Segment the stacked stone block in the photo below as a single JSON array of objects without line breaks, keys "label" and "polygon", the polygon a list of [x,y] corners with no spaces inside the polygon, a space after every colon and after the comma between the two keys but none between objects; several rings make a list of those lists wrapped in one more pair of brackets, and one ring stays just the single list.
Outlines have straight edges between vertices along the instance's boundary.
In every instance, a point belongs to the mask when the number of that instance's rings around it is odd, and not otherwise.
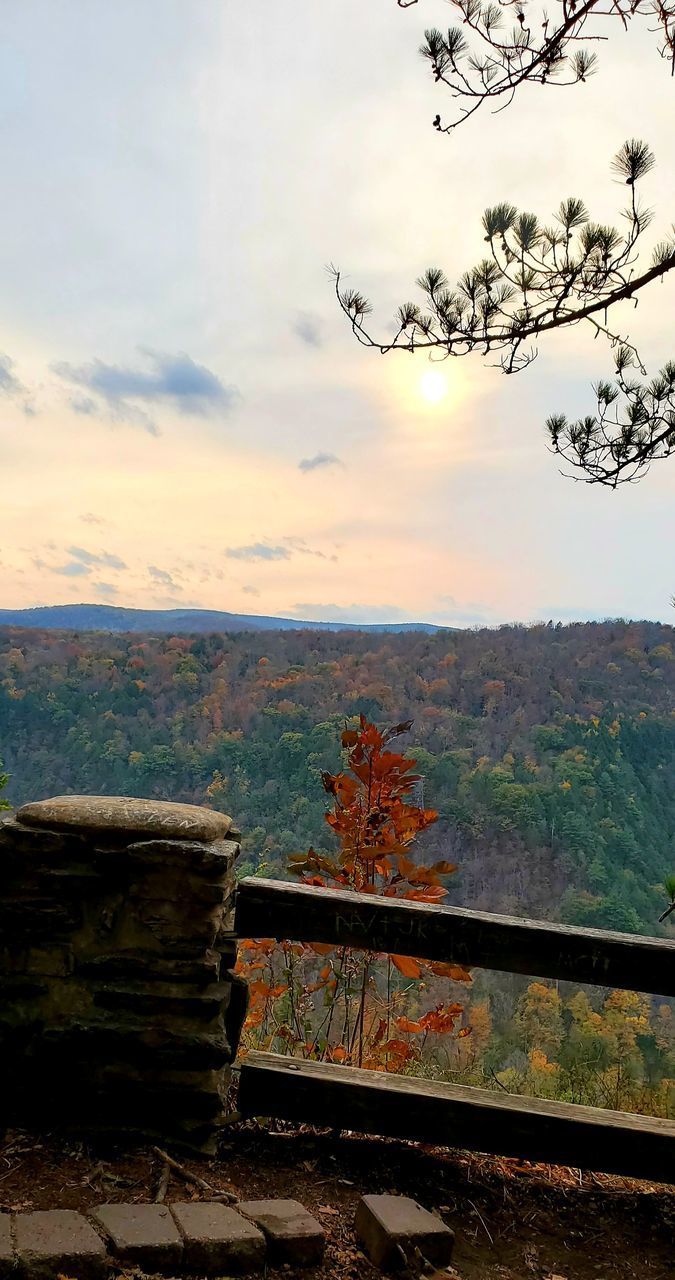
[{"label": "stacked stone block", "polygon": [[25,806],[0,822],[0,1123],[70,1127],[178,1141],[196,1150],[213,1151],[245,1010],[246,990],[231,973],[237,956],[231,930],[238,837],[228,817],[200,807],[111,797],[65,797]]}]

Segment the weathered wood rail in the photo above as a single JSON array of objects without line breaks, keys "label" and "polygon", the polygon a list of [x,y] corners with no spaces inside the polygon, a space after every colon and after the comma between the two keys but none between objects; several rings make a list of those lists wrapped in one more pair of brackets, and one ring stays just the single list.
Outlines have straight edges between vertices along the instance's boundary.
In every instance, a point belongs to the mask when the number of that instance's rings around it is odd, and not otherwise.
[{"label": "weathered wood rail", "polygon": [[[548,1162],[675,1183],[675,1121],[611,1111],[290,1058],[272,1054],[250,1053],[242,1062],[239,1107],[243,1115],[263,1115]],[[542,922],[252,878],[240,882],[236,898],[235,929],[238,937],[266,937],[357,948],[548,978],[627,989],[669,997],[675,996],[675,942]]]},{"label": "weathered wood rail", "polygon": [[348,946],[373,951],[409,955],[428,960],[454,962],[463,965],[675,997],[675,941],[566,926],[525,919],[359,894],[354,892],[326,890],[254,877],[241,881],[237,891],[236,928],[238,937],[265,937]]},{"label": "weathered wood rail", "polygon": [[245,1115],[273,1115],[278,1118],[479,1151],[668,1182],[675,1178],[675,1124],[666,1120],[416,1078],[300,1060],[273,1054],[250,1053],[242,1064],[238,1109]]}]

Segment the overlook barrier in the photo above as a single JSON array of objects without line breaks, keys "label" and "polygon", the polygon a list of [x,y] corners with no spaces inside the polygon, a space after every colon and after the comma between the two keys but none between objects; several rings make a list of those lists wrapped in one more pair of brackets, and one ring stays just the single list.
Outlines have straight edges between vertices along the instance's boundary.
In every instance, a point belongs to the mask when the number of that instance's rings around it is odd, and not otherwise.
[{"label": "overlook barrier", "polygon": [[[675,1121],[335,1065],[252,1052],[242,1062],[238,1105],[242,1115],[273,1117],[649,1179],[675,1183]],[[241,881],[236,895],[235,930],[238,937],[263,937],[355,947],[528,975],[627,989],[672,997],[675,993],[675,942],[554,924],[254,878]]]},{"label": "overlook barrier", "polygon": [[[70,796],[40,802],[0,815],[0,1123],[156,1138],[213,1153],[225,1114],[232,1067],[246,1010],[246,985],[234,975],[237,938],[264,937],[344,946],[662,995],[675,996],[675,943],[254,878],[244,879],[235,891],[234,863],[239,852],[239,834],[228,817],[194,806],[123,798]],[[249,1053],[241,1063],[238,1110],[245,1116],[265,1116],[675,1182],[675,1122],[267,1054]]]}]

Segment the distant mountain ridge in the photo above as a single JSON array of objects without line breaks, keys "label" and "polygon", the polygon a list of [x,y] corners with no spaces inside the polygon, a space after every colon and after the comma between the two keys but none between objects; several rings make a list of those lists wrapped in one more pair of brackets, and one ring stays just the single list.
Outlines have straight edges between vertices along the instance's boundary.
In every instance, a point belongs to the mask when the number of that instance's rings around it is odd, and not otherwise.
[{"label": "distant mountain ridge", "polygon": [[367,624],[325,621],[309,621],[254,615],[245,615],[213,610],[190,609],[148,610],[84,603],[82,604],[46,606],[21,609],[0,609],[0,626],[16,626],[66,630],[111,632],[194,633],[282,630],[361,631],[375,633],[423,632],[430,634],[455,629],[427,623],[375,623]]}]

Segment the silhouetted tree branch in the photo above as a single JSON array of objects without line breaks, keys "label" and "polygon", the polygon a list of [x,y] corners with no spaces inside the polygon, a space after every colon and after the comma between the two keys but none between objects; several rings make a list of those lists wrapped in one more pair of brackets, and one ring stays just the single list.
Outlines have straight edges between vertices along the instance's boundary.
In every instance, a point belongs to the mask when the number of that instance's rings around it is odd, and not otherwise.
[{"label": "silhouetted tree branch", "polygon": [[[485,104],[492,102],[499,111],[509,104],[524,83],[561,87],[585,82],[598,68],[598,55],[590,46],[606,40],[607,19],[618,20],[625,29],[638,18],[653,23],[652,29],[658,36],[658,51],[675,73],[675,0],[554,0],[552,17],[548,8],[517,0],[449,0],[462,22],[444,32],[436,28],[427,29],[420,52],[430,66],[435,82],[443,84],[460,103],[460,114],[446,125],[437,114],[433,127],[447,134]],[[397,0],[399,8],[410,8],[418,0]]]},{"label": "silhouetted tree branch", "polygon": [[654,165],[654,157],[646,144],[634,139],[624,144],[612,166],[630,188],[630,203],[624,214],[628,228],[623,234],[613,227],[593,222],[580,198],[564,199],[550,225],[540,225],[535,214],[520,212],[506,201],[486,211],[483,220],[484,239],[489,246],[489,256],[465,273],[453,289],[440,268],[429,268],[417,282],[423,296],[423,305],[407,301],[398,308],[391,338],[374,338],[365,323],[372,306],[360,292],[343,287],[341,273],[335,269],[335,285],[339,303],[359,341],[385,354],[393,350],[437,350],[443,357],[463,355],[475,350],[485,353],[500,353],[500,365],[508,374],[522,369],[536,357],[536,348],[531,344],[548,331],[587,321],[596,334],[604,334],[614,346],[620,344],[638,354],[628,342],[606,326],[608,308],[635,297],[643,288],[675,267],[675,235],[655,248],[650,264],[638,272],[638,243],[652,216],[638,204],[636,184]]},{"label": "silhouetted tree branch", "polygon": [[[384,354],[394,350],[428,350],[440,357],[497,353],[502,369],[509,374],[525,368],[537,355],[537,339],[548,331],[586,322],[615,349],[616,380],[595,385],[596,414],[570,423],[564,414],[551,414],[546,423],[552,450],[590,482],[612,486],[639,478],[653,462],[675,451],[675,362],[669,362],[651,382],[626,377],[631,367],[647,378],[636,347],[608,324],[609,309],[622,301],[637,300],[642,289],[675,268],[675,233],[655,247],[649,264],[640,263],[638,243],[652,216],[637,203],[636,184],[653,167],[654,157],[646,144],[634,138],[625,144],[613,161],[613,170],[630,188],[630,206],[622,212],[628,226],[622,233],[613,227],[593,222],[580,198],[563,200],[551,225],[540,225],[536,216],[504,202],[486,211],[482,223],[490,254],[451,287],[442,269],[430,267],[418,281],[423,303],[405,302],[398,310],[389,338],[374,338],[367,323],[372,305],[359,291],[343,287],[341,272],[333,268],[337,298],[359,342]],[[588,43],[604,40],[604,19],[619,18],[625,29],[634,18],[652,19],[660,35],[659,50],[675,74],[675,0],[559,0],[556,21],[544,11],[535,25],[525,0],[448,0],[462,17],[462,27],[427,30],[420,52],[431,67],[434,79],[462,101],[461,115],[445,126],[437,114],[433,126],[447,134],[489,100],[501,111],[524,83],[561,86],[584,82],[597,68],[597,56]],[[397,0],[398,8],[411,8],[419,0]],[[512,10],[516,23],[507,31],[504,23]],[[475,46],[468,45],[465,30],[471,31]]]},{"label": "silhouetted tree branch", "polygon": [[675,362],[668,362],[658,376],[645,384],[628,376],[635,363],[633,351],[621,345],[615,353],[616,378],[613,382],[601,381],[594,388],[597,404],[596,415],[569,423],[564,414],[552,415],[547,421],[552,450],[569,464],[583,472],[585,480],[616,488],[620,482],[637,479],[656,460],[668,457],[675,451]]}]

